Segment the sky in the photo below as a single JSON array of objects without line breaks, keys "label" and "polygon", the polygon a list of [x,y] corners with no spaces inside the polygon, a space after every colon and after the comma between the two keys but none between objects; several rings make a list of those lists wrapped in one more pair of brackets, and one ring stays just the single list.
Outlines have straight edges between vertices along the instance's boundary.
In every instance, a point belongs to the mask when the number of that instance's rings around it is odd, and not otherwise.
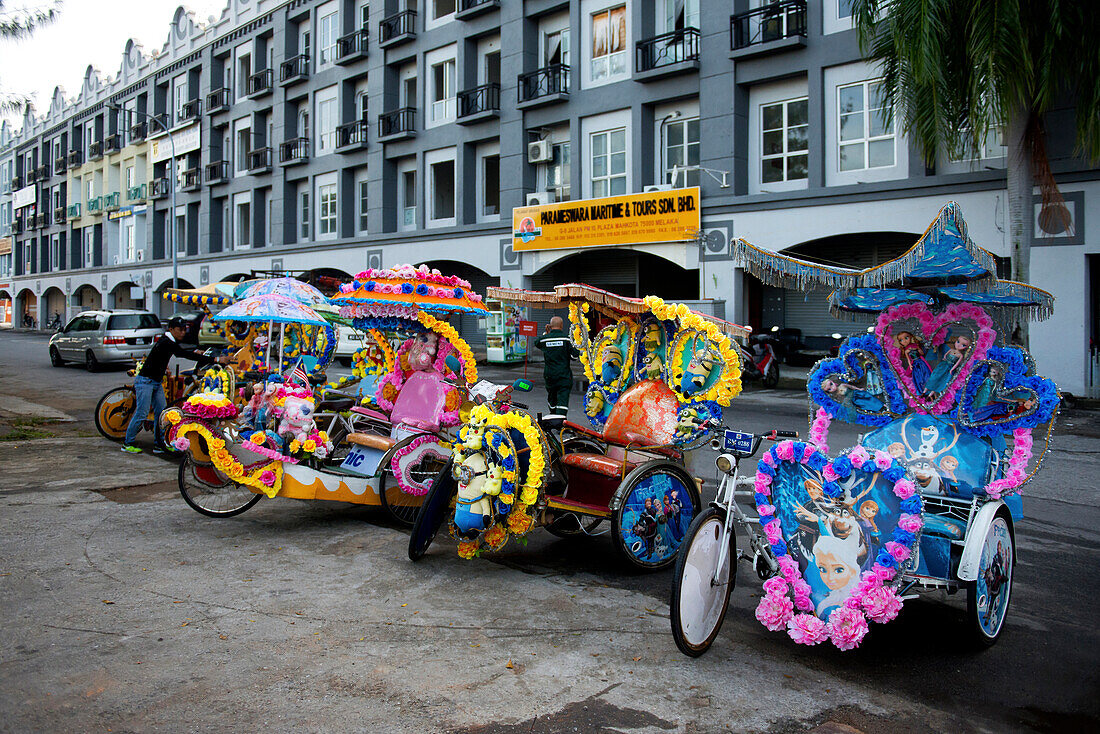
[{"label": "sky", "polygon": [[[142,44],[145,55],[161,48],[167,39],[171,21],[177,7],[184,5],[194,12],[195,22],[205,22],[210,14],[219,18],[227,0],[69,0],[64,0],[57,20],[53,24],[39,28],[30,38],[18,41],[0,41],[0,91],[30,96],[40,114],[48,110],[54,87],[60,85],[70,99],[79,92],[88,64],[97,68],[104,78],[118,74],[126,41],[131,38]],[[47,0],[7,0],[3,5],[5,14],[27,7],[47,5]],[[21,115],[6,117],[14,122],[16,128],[21,127]]]}]

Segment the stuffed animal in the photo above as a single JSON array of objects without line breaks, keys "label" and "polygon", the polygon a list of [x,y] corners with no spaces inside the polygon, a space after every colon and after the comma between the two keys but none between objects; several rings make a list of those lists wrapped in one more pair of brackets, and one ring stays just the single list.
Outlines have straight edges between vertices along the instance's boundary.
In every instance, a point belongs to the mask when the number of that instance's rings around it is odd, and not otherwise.
[{"label": "stuffed animal", "polygon": [[492,498],[500,494],[502,482],[502,473],[499,467],[487,462],[483,453],[475,452],[463,460],[459,472],[462,476],[458,484],[458,488],[454,521],[457,528],[468,537],[474,537],[492,524]]},{"label": "stuffed animal", "polygon": [[277,432],[279,436],[288,442],[295,439],[303,443],[316,429],[315,423],[313,419],[314,405],[312,400],[298,397],[286,397],[283,407],[282,415]]}]

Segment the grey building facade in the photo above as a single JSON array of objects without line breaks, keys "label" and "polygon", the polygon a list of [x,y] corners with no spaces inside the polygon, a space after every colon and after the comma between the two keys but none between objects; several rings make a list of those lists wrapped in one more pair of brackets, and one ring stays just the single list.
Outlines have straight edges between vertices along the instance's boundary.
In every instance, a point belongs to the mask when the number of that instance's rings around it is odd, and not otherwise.
[{"label": "grey building facade", "polygon": [[[874,68],[863,62],[844,0],[721,3],[716,0],[389,0],[230,0],[220,16],[200,23],[182,7],[175,13],[164,47],[150,53],[130,41],[118,73],[107,80],[90,68],[75,99],[57,90],[47,114],[28,115],[13,142],[12,273],[0,279],[0,299],[8,299],[16,321],[27,311],[38,321],[91,306],[161,306],[159,293],[172,284],[171,247],[175,242],[182,286],[198,286],[256,271],[307,271],[341,278],[371,266],[426,262],[484,285],[543,288],[579,279],[629,295],[652,293],[675,299],[720,299],[727,318],[759,328],[795,326],[812,335],[852,329],[828,319],[822,296],[766,288],[741,272],[731,257],[730,239],[742,236],[759,246],[861,267],[883,261],[913,243],[948,199],[960,202],[976,241],[1008,262],[1004,147],[992,136],[979,160],[960,160],[946,152],[928,165],[882,111]],[[1086,392],[1092,385],[1097,287],[1098,170],[1072,155],[1072,107],[1048,118],[1049,148],[1075,224],[1069,231],[1045,232],[1037,219],[1032,281],[1059,297],[1056,316],[1032,332],[1041,367],[1069,391]],[[672,243],[513,252],[511,211],[532,201],[578,200],[638,192],[654,186],[700,186],[702,230]]]}]

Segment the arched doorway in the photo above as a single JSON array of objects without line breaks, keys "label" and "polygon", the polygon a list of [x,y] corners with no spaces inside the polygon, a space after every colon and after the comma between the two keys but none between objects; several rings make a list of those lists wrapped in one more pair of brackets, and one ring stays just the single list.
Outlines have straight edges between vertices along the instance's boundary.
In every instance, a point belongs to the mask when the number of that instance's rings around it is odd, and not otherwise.
[{"label": "arched doorway", "polygon": [[[830,314],[827,303],[828,289],[784,289],[765,285],[748,274],[744,276],[748,323],[756,332],[777,329],[797,329],[800,338],[825,339],[834,333],[846,334],[864,330],[873,318],[857,317],[854,323],[840,321]],[[843,234],[808,241],[784,250],[784,254],[828,266],[862,269],[876,266],[900,256],[919,239],[920,234],[890,231]]]},{"label": "arched doorway", "polygon": [[354,276],[344,270],[333,268],[317,268],[305,272],[300,278],[315,287],[327,296],[331,296],[335,294],[342,283],[349,282]]},{"label": "arched doorway", "polygon": [[[112,308],[123,309],[132,309],[145,310],[145,294],[144,289],[136,283],[129,281],[123,281],[116,285],[110,294],[110,301]],[[136,297],[138,293],[142,293],[140,298]]]},{"label": "arched doorway", "polygon": [[93,286],[86,284],[78,287],[74,295],[75,306],[78,311],[93,310],[102,309],[103,305],[102,294]]},{"label": "arched doorway", "polygon": [[17,293],[15,311],[16,325],[21,328],[38,328],[38,297],[29,289],[24,289]]},{"label": "arched doorway", "polygon": [[690,301],[699,299],[698,269],[688,270],[666,259],[650,253],[618,248],[607,248],[582,251],[553,262],[532,276],[532,289],[537,290],[550,290],[556,285],[572,282],[583,283],[629,297],[653,295],[672,301]]},{"label": "arched doorway", "polygon": [[[173,288],[173,279],[167,279],[158,286],[153,292],[153,301],[149,305],[149,309],[158,315],[163,320],[175,313],[178,307],[178,304],[166,300],[162,297],[166,290]],[[195,286],[189,281],[181,278],[177,280],[179,289],[191,289]]]},{"label": "arched doorway", "polygon": [[[484,296],[489,285],[499,285],[500,279],[490,275],[476,267],[464,262],[449,260],[434,260],[423,263],[430,269],[438,269],[443,275],[453,275],[470,282],[472,291]],[[470,344],[484,347],[486,343],[486,337],[485,328],[478,323],[482,317],[474,315],[461,315],[452,321],[462,337]]]},{"label": "arched doorway", "polygon": [[10,292],[6,290],[0,290],[0,327],[9,327],[13,326],[14,312],[14,306],[12,297]]},{"label": "arched doorway", "polygon": [[41,316],[44,326],[50,327],[59,321],[62,326],[68,321],[68,312],[65,295],[61,289],[56,287],[50,287],[44,293],[42,297],[43,303],[43,308]]}]

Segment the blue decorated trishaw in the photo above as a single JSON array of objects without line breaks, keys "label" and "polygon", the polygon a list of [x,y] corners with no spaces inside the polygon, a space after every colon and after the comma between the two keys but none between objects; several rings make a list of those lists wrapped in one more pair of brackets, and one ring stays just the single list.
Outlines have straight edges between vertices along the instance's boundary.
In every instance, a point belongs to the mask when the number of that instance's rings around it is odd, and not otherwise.
[{"label": "blue decorated trishaw", "polygon": [[[946,206],[918,242],[899,258],[863,271],[828,268],[767,252],[740,240],[736,246],[743,266],[766,283],[786,287],[826,286],[834,289],[828,299],[834,314],[877,314],[871,333],[847,338],[836,357],[818,362],[807,378],[813,419],[807,441],[778,440],[780,436],[726,430],[718,447],[720,484],[716,501],[695,519],[681,547],[671,595],[671,624],[677,645],[686,655],[699,656],[711,646],[723,622],[739,559],[750,561],[765,584],[755,617],[771,631],[784,631],[797,643],[812,645],[827,641],[844,650],[858,646],[873,623],[886,623],[898,616],[904,600],[924,591],[966,592],[968,621],[977,643],[991,646],[1004,629],[1016,560],[1016,523],[1022,516],[1021,488],[1032,479],[1046,451],[1060,399],[1055,383],[1036,374],[1033,359],[1023,347],[1009,345],[994,325],[1025,317],[1046,318],[1053,310],[1053,297],[1035,287],[997,279],[993,255],[971,242],[959,208],[953,201]],[[826,441],[834,419],[866,428],[857,445],[830,458]],[[760,457],[754,478],[738,477],[738,463],[755,455],[765,441],[774,442]],[[735,525],[744,531],[739,545]],[[1041,441],[1038,460],[1032,447]]]},{"label": "blue decorated trishaw", "polygon": [[[616,549],[627,561],[645,570],[671,565],[689,523],[701,506],[701,481],[687,469],[685,454],[707,442],[725,407],[740,391],[740,361],[731,337],[747,335],[744,328],[653,297],[626,298],[585,285],[568,284],[546,293],[490,287],[489,299],[536,308],[568,309],[570,333],[589,383],[583,401],[589,425],[575,423],[560,415],[533,415],[512,399],[511,391],[486,384],[471,391],[479,403],[462,426],[449,463],[436,478],[414,526],[409,548],[410,559],[421,558],[444,523],[458,543],[458,555],[467,558],[501,549],[512,538],[523,538],[533,527],[545,527],[558,536],[590,534],[607,519]],[[605,325],[597,330],[592,322],[598,317]]]}]

